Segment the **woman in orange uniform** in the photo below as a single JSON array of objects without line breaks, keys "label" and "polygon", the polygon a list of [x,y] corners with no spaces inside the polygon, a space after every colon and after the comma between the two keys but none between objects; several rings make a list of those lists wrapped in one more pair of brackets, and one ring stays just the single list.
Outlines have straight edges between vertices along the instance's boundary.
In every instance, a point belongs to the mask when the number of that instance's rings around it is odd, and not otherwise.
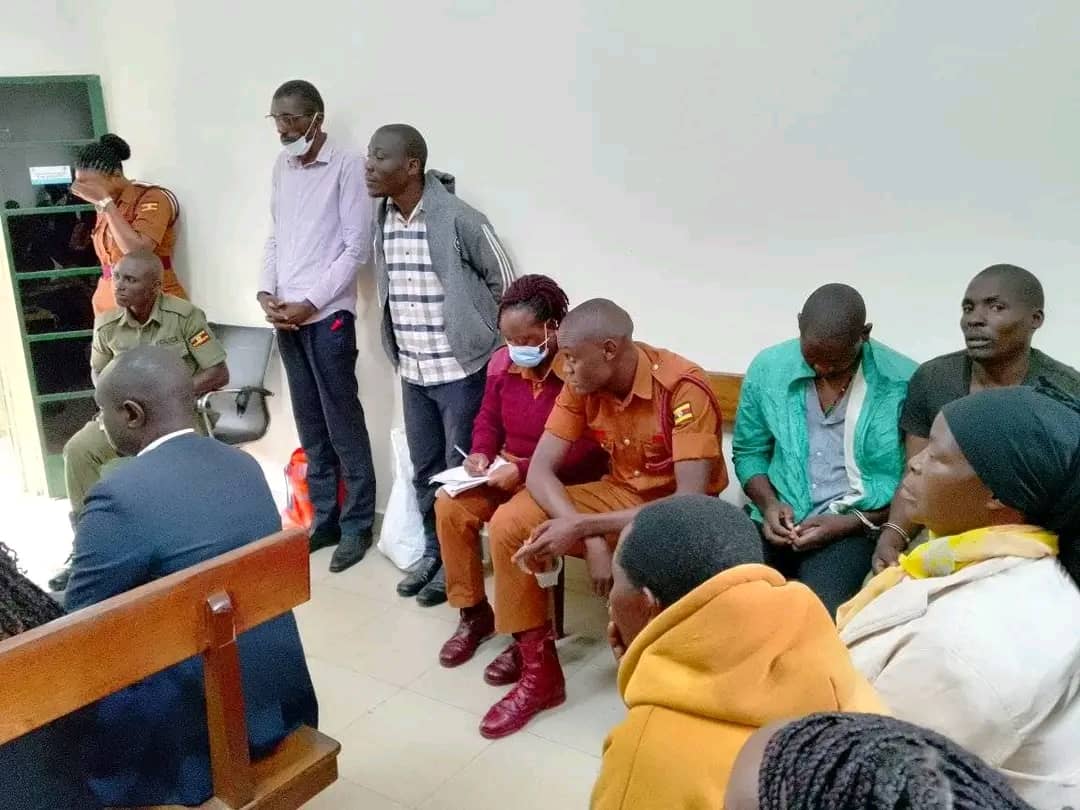
[{"label": "woman in orange uniform", "polygon": [[105,134],[100,140],[81,149],[75,159],[75,181],[71,188],[73,193],[96,207],[97,219],[92,236],[94,248],[103,270],[93,297],[93,312],[97,315],[116,306],[111,280],[112,268],[122,257],[136,250],[150,250],[160,257],[165,268],[163,293],[186,299],[187,295],[172,267],[171,255],[176,241],[176,225],[179,214],[178,202],[172,192],[162,187],[132,181],[123,176],[122,163],[132,155],[128,144],[116,134]]}]

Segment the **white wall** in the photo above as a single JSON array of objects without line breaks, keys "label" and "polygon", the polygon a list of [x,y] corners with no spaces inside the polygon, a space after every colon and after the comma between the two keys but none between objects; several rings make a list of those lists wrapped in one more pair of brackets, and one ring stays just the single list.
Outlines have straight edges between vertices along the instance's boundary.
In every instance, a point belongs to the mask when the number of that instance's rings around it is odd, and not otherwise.
[{"label": "white wall", "polygon": [[[243,2],[110,0],[79,23],[98,26],[109,121],[133,145],[132,174],[172,186],[185,206],[180,266],[197,301],[216,319],[257,323],[253,291],[267,224],[266,197],[276,138],[262,117],[279,82],[301,76],[318,84],[326,99],[328,129],[361,149],[378,123],[412,121],[428,136],[432,166],[457,173],[459,194],[488,213],[524,272],[546,272],[562,281],[575,300],[600,294],[616,298],[635,315],[642,339],[681,351],[712,369],[742,371],[757,349],[792,333],[798,305],[820,282],[848,281],[864,291],[878,337],[920,360],[959,346],[958,303],[967,279],[986,264],[1009,260],[1039,274],[1051,297],[1040,345],[1073,365],[1080,365],[1073,317],[1080,307],[1076,213],[1080,208],[1080,96],[1076,93],[1080,8],[1073,0],[1033,0],[1029,3],[730,0],[726,3],[595,0],[417,0],[410,4]],[[385,470],[394,381],[379,351],[369,272],[363,280],[361,382],[381,469]],[[294,440],[281,419],[263,452],[282,462]],[[27,18],[19,35],[31,40],[51,32]]]}]

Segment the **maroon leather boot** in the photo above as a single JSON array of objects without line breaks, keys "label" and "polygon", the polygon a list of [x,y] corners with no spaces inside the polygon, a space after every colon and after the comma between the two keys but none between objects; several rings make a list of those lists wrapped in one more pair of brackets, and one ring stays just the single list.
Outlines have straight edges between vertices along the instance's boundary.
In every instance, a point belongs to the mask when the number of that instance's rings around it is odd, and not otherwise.
[{"label": "maroon leather boot", "polygon": [[451,638],[445,642],[440,651],[439,660],[443,667],[451,668],[459,666],[472,658],[481,644],[494,635],[495,623],[493,611],[488,601],[485,600],[478,605],[461,610],[458,628]]},{"label": "maroon leather boot", "polygon": [[554,634],[549,626],[515,634],[523,668],[521,678],[511,691],[490,709],[482,720],[479,731],[486,739],[498,739],[519,731],[534,717],[543,710],[555,707],[566,701],[565,681],[555,646]]}]

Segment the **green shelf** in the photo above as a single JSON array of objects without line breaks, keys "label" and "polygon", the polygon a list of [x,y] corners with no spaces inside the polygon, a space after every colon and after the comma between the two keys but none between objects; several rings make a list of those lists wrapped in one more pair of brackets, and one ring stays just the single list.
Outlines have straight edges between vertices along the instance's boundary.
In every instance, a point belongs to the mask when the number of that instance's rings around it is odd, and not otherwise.
[{"label": "green shelf", "polygon": [[93,337],[93,329],[88,330],[77,330],[61,332],[43,333],[30,334],[27,337],[27,343],[37,343],[80,338]]},{"label": "green shelf", "polygon": [[16,278],[21,281],[27,280],[44,279],[48,280],[71,277],[91,276],[99,274],[103,271],[100,266],[90,266],[86,267],[62,268],[57,269],[16,273]]},{"label": "green shelf", "polygon": [[92,398],[95,393],[95,389],[91,388],[82,390],[41,395],[34,397],[37,404],[42,404],[60,402],[88,398]]},{"label": "green shelf", "polygon": [[26,141],[0,141],[0,148],[18,148],[37,147],[60,146],[80,147],[92,144],[97,143],[97,139],[60,139],[58,140]]},{"label": "green shelf", "polygon": [[41,85],[67,83],[85,83],[91,85],[91,92],[95,85],[99,87],[99,76],[91,74],[80,74],[50,75],[44,74],[29,76],[6,76],[0,77],[0,84],[9,85]]},{"label": "green shelf", "polygon": [[71,205],[13,209],[0,211],[2,215],[10,218],[17,217],[56,214],[63,213],[90,212],[95,210],[93,205],[89,203]]},{"label": "green shelf", "polygon": [[[64,497],[63,446],[97,412],[86,354],[93,334],[91,300],[94,278],[102,273],[91,250],[69,240],[67,232],[79,221],[93,225],[94,206],[80,201],[70,205],[40,206],[41,192],[33,187],[22,166],[34,161],[58,165],[69,163],[75,149],[96,142],[107,130],[103,93],[98,75],[44,75],[10,77],[0,76],[0,105],[5,111],[5,141],[0,141],[5,170],[20,181],[4,192],[25,207],[0,210],[0,224],[14,296],[14,309],[5,316],[18,318],[27,389],[27,411],[32,400],[38,436],[20,431],[15,443],[40,442],[43,466],[24,475],[37,486],[45,483],[50,496]],[[56,190],[66,190],[66,184],[57,184],[47,195],[57,200]],[[47,327],[50,332],[32,332]]]}]

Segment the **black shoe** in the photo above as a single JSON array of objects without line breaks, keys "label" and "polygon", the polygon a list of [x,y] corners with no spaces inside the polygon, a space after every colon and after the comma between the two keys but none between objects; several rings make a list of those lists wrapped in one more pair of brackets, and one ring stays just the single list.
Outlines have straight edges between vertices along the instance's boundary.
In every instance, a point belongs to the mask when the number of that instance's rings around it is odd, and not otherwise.
[{"label": "black shoe", "polygon": [[423,557],[416,566],[397,586],[397,593],[403,597],[412,597],[417,595],[436,575],[442,567],[441,560],[431,557]]},{"label": "black shoe", "polygon": [[432,607],[447,602],[447,597],[445,575],[445,569],[441,567],[436,575],[428,584],[423,587],[417,595],[416,600],[421,606],[428,607]]},{"label": "black shoe", "polygon": [[339,530],[327,530],[319,530],[312,534],[309,539],[309,547],[311,554],[322,548],[337,545],[341,540],[341,535]]},{"label": "black shoe", "polygon": [[56,575],[48,581],[48,586],[51,591],[58,593],[65,591],[69,581],[71,573],[70,565],[65,564],[65,567]]},{"label": "black shoe", "polygon": [[361,536],[343,536],[333,554],[329,567],[330,572],[337,573],[345,570],[361,561],[372,544],[372,534],[369,532]]}]

